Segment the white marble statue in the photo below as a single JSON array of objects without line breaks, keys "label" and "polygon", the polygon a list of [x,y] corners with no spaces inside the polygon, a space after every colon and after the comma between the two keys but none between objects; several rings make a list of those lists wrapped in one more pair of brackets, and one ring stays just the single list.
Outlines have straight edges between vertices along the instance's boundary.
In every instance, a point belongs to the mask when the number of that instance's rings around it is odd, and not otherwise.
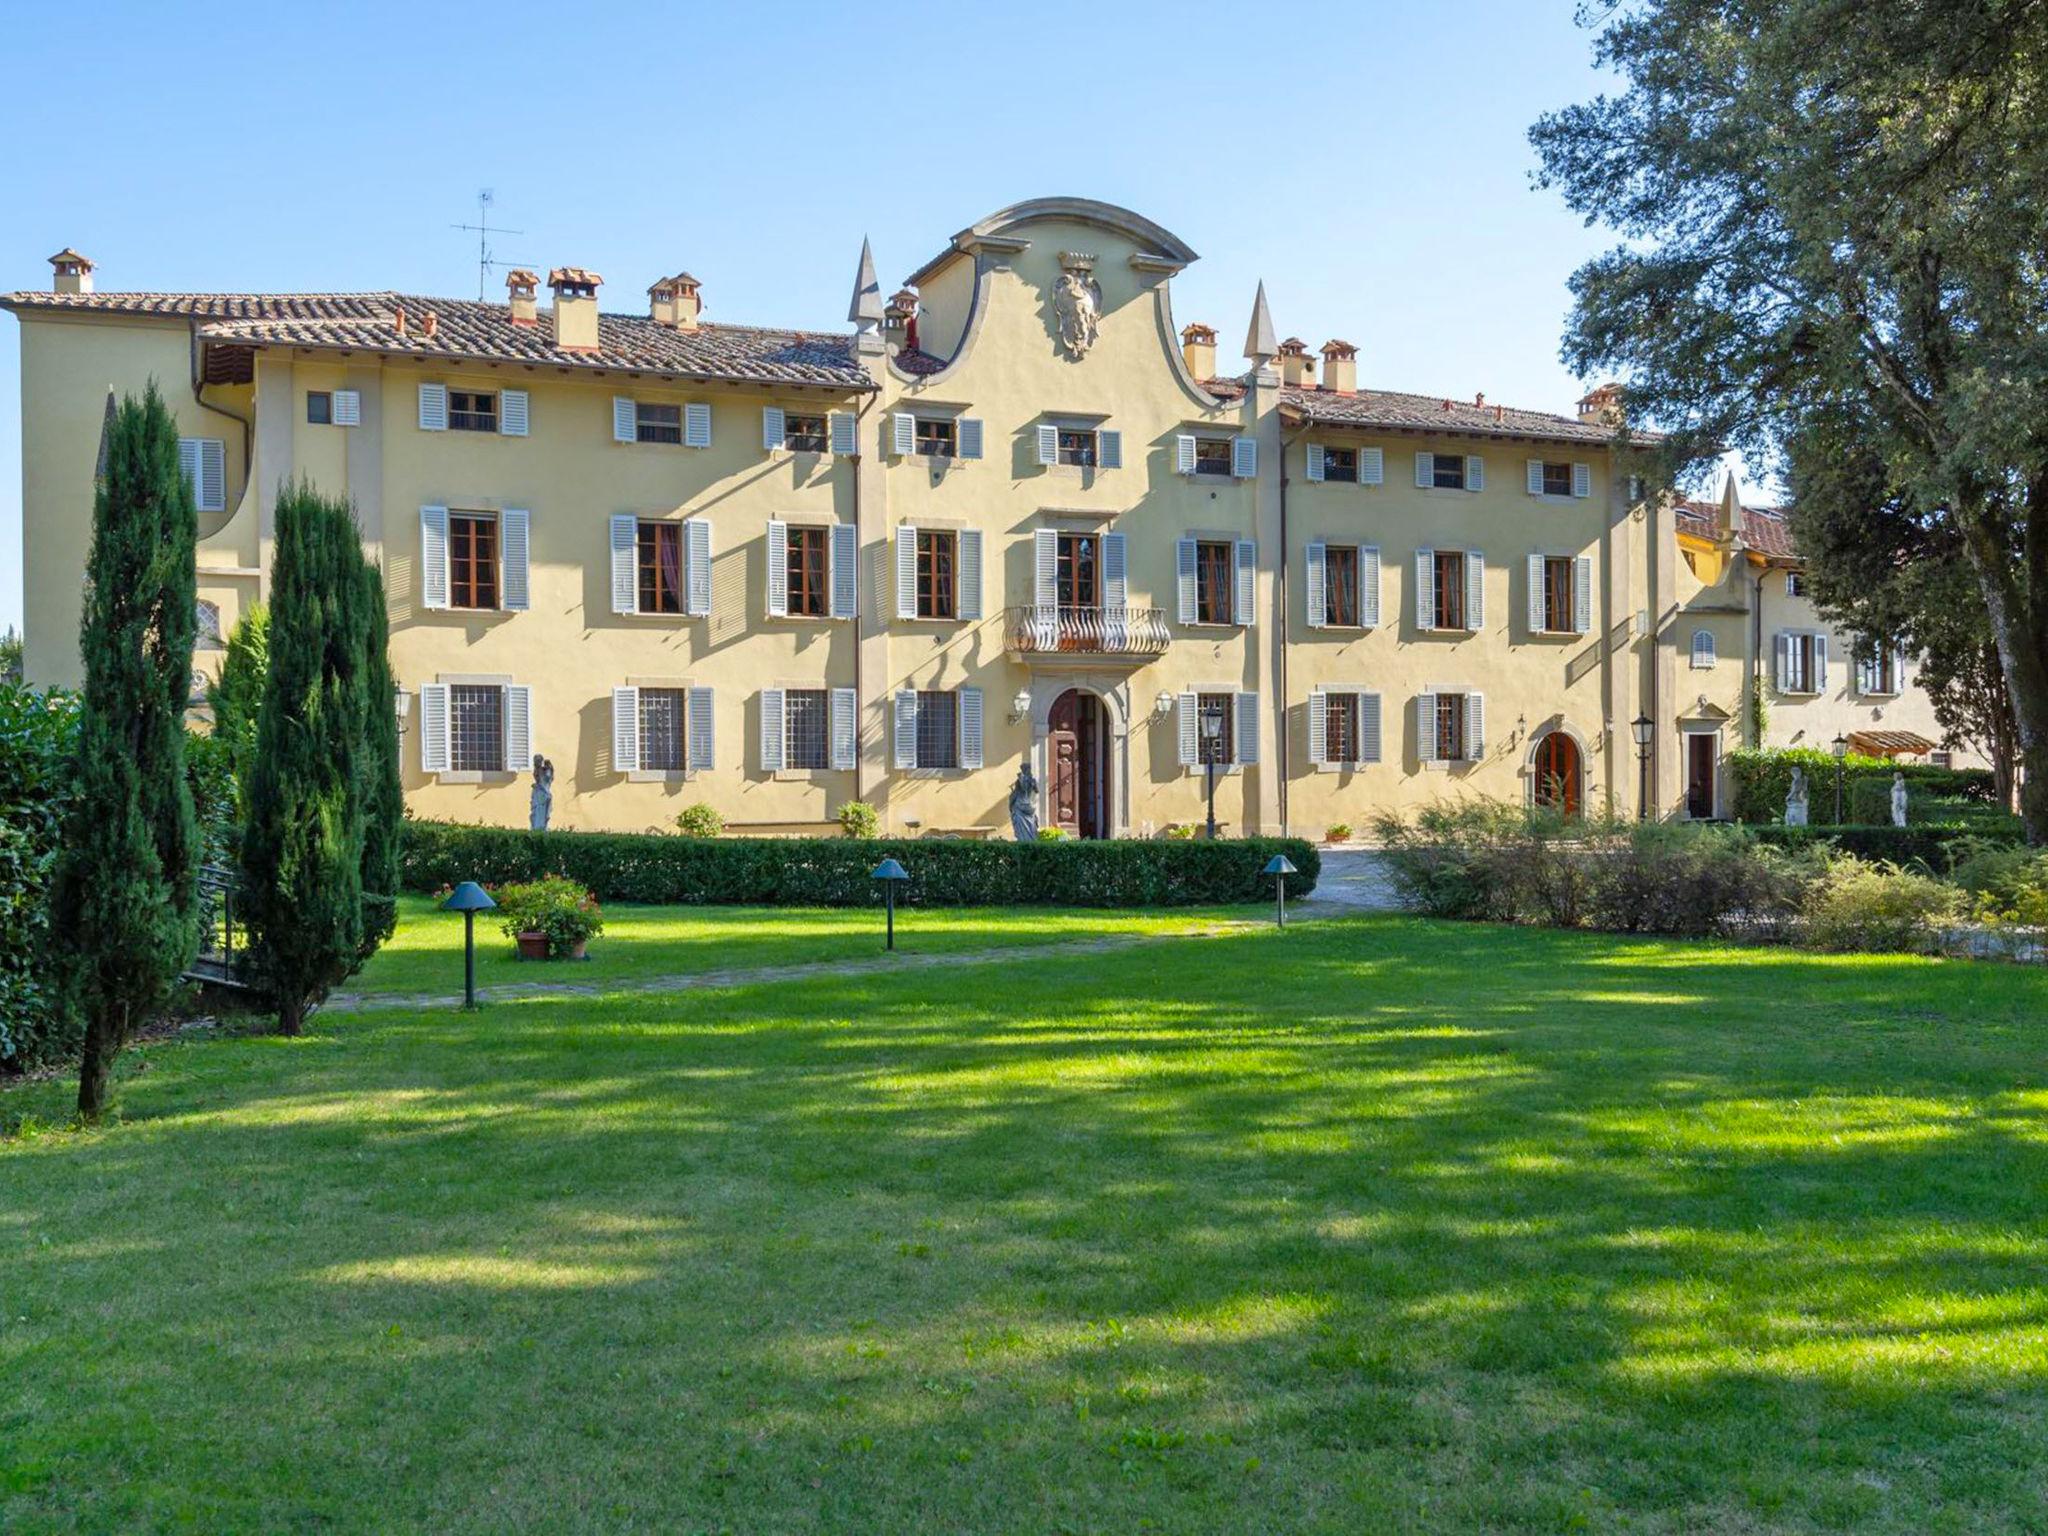
[{"label": "white marble statue", "polygon": [[1809,792],[1804,769],[1796,765],[1791,769],[1791,783],[1786,800],[1784,821],[1787,826],[1807,826],[1809,821]]},{"label": "white marble statue", "polygon": [[1907,826],[1908,792],[1902,772],[1895,772],[1891,788],[1890,800],[1892,824],[1896,827]]}]

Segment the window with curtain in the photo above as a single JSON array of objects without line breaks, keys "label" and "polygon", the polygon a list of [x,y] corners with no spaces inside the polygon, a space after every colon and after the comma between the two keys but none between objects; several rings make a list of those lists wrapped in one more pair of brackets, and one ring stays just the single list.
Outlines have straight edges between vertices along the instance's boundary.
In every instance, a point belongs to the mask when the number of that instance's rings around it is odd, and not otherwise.
[{"label": "window with curtain", "polygon": [[680,523],[644,521],[637,526],[639,612],[654,614],[681,614],[684,610],[683,529]]}]

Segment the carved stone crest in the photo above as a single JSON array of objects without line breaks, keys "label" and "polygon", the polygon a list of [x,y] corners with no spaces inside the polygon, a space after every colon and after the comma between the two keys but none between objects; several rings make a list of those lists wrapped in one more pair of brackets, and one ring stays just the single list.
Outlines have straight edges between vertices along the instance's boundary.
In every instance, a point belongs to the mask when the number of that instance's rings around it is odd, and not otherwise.
[{"label": "carved stone crest", "polygon": [[1088,252],[1061,252],[1061,273],[1054,290],[1054,304],[1059,340],[1068,357],[1077,360],[1084,356],[1096,340],[1102,299],[1101,290],[1093,275],[1096,257]]}]

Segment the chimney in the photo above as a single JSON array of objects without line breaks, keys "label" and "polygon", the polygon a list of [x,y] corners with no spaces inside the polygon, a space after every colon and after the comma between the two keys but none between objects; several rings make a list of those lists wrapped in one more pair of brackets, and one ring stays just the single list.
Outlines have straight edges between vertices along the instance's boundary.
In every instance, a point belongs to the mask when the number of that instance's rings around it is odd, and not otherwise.
[{"label": "chimney", "polygon": [[437,335],[438,323],[438,313],[430,310],[425,313],[423,320],[422,333],[424,337],[431,339]]},{"label": "chimney", "polygon": [[1332,339],[1320,349],[1324,360],[1323,387],[1328,390],[1350,393],[1356,392],[1356,347],[1345,341]]},{"label": "chimney", "polygon": [[1315,384],[1314,365],[1305,343],[1299,337],[1291,337],[1280,343],[1278,351],[1283,386],[1301,388],[1313,388]]},{"label": "chimney", "polygon": [[94,263],[73,249],[67,247],[49,259],[53,272],[53,291],[60,294],[91,294],[94,290],[93,273]]},{"label": "chimney", "polygon": [[581,268],[566,267],[550,270],[548,284],[553,292],[552,321],[552,343],[559,350],[595,352],[599,349],[599,332],[597,290],[603,281],[599,275]]},{"label": "chimney", "polygon": [[534,272],[522,268],[509,271],[506,277],[510,323],[516,326],[531,327],[537,325],[537,290],[540,278]]},{"label": "chimney", "polygon": [[884,313],[884,331],[887,341],[901,349],[920,350],[918,331],[918,314],[920,295],[914,287],[906,285],[888,300]]},{"label": "chimney", "polygon": [[649,288],[651,318],[658,324],[674,329],[689,331],[698,330],[701,310],[700,283],[687,272],[659,280]]},{"label": "chimney", "polygon": [[402,304],[394,307],[392,323],[395,333],[402,337],[408,335],[408,325],[406,311]]},{"label": "chimney", "polygon": [[1584,424],[1614,427],[1620,425],[1622,417],[1622,391],[1620,385],[1610,382],[1595,387],[1577,403],[1578,419]]},{"label": "chimney", "polygon": [[1216,342],[1217,334],[1213,328],[1199,323],[1190,323],[1181,333],[1184,361],[1189,373],[1198,381],[1206,381],[1214,377],[1216,372]]}]

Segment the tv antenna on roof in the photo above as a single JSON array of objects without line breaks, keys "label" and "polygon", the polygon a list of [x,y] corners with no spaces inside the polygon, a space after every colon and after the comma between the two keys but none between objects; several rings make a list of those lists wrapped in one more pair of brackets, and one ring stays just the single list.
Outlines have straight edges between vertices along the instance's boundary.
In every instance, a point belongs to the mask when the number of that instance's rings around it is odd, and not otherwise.
[{"label": "tv antenna on roof", "polygon": [[490,274],[493,267],[531,265],[520,261],[501,261],[495,258],[488,239],[493,235],[510,234],[524,234],[522,230],[493,226],[489,223],[490,211],[494,198],[493,190],[486,188],[478,192],[479,216],[476,224],[459,223],[450,227],[478,234],[479,302],[487,300]]}]

